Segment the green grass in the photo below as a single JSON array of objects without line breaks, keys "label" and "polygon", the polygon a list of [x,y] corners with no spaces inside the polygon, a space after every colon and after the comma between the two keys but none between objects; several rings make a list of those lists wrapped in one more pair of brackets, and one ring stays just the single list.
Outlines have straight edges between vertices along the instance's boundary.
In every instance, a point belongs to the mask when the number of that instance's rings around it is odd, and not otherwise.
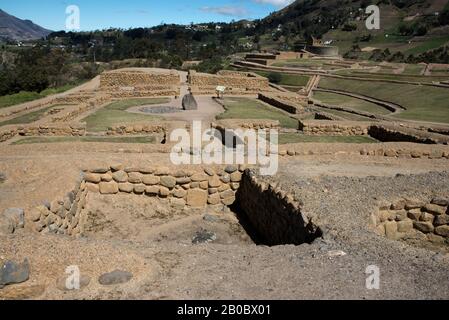
[{"label": "green grass", "polygon": [[55,106],[51,106],[36,111],[30,112],[28,113],[6,121],[0,122],[0,126],[10,125],[19,124],[28,124],[36,121],[42,118],[48,110],[52,109]]},{"label": "green grass", "polygon": [[12,143],[12,145],[36,144],[51,143],[77,142],[90,142],[113,143],[136,143],[140,144],[147,143],[155,143],[157,139],[153,136],[124,137],[103,137],[87,136],[82,137],[29,137],[18,140]]},{"label": "green grass", "polygon": [[281,111],[277,110],[262,103],[254,99],[244,98],[226,98],[225,103],[226,111],[216,117],[218,120],[223,119],[259,119],[278,120],[283,128],[298,128],[298,120],[292,118],[287,115]]},{"label": "green grass", "polygon": [[314,98],[321,101],[326,104],[334,105],[339,106],[351,108],[355,110],[368,112],[376,114],[385,115],[391,113],[387,109],[373,103],[365,101],[360,99],[354,98],[348,96],[331,93],[323,92],[314,92]]},{"label": "green grass", "polygon": [[0,109],[19,104],[39,99],[43,98],[49,95],[60,93],[71,89],[80,84],[74,85],[67,85],[60,87],[47,89],[39,93],[33,92],[24,91],[14,94],[2,96],[0,98]]},{"label": "green grass", "polygon": [[116,124],[139,122],[140,121],[154,121],[162,118],[154,115],[138,114],[127,112],[126,110],[132,107],[144,105],[162,104],[170,101],[166,98],[147,98],[145,99],[131,99],[114,102],[102,108],[93,114],[81,120],[87,123],[87,130],[93,132],[98,132],[105,131],[110,127]]},{"label": "green grass", "polygon": [[449,36],[445,36],[443,37],[433,37],[417,46],[406,51],[405,52],[406,56],[410,54],[417,55],[424,53],[431,50],[436,49],[444,45],[448,42],[449,42]]},{"label": "green grass", "polygon": [[361,94],[387,101],[390,101],[403,106],[408,109],[394,117],[413,120],[449,123],[449,89],[436,87],[401,84],[385,83],[373,81],[370,82],[353,80],[339,79],[323,78],[320,84],[322,88],[342,90]]},{"label": "green grass", "polygon": [[423,65],[415,64],[407,64],[403,73],[404,74],[421,75],[422,70],[423,72],[424,67]]},{"label": "green grass", "polygon": [[372,73],[361,70],[340,70],[334,73],[338,75],[343,75],[351,77],[358,77],[371,79],[376,80],[384,80],[382,79],[390,80],[409,81],[411,82],[430,83],[433,81],[439,81],[447,79],[447,77],[441,76],[434,76],[430,77],[428,76],[424,76],[417,74],[416,75],[403,73],[404,74],[398,74],[376,73]]},{"label": "green grass", "polygon": [[379,141],[367,136],[311,136],[295,133],[283,133],[279,135],[279,144],[300,143],[375,143]]},{"label": "green grass", "polygon": [[270,73],[273,73],[280,74],[281,78],[281,80],[278,84],[278,85],[299,86],[306,86],[310,78],[309,76],[288,74],[275,72],[256,71],[254,72],[264,77],[268,77]]}]

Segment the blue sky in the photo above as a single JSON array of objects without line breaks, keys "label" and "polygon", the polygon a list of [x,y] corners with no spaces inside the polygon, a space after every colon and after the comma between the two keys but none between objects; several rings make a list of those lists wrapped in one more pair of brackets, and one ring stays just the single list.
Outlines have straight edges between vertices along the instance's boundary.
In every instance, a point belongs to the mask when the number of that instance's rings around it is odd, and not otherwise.
[{"label": "blue sky", "polygon": [[77,5],[80,9],[80,24],[81,30],[92,30],[113,27],[127,28],[134,27],[147,27],[157,25],[162,22],[184,24],[213,21],[220,22],[228,22],[232,20],[261,18],[285,6],[293,0],[172,0],[75,0],[71,1],[53,0],[0,0],[0,9],[22,19],[28,19],[43,27],[53,30],[63,30],[65,26],[66,15],[65,10],[68,5]]}]

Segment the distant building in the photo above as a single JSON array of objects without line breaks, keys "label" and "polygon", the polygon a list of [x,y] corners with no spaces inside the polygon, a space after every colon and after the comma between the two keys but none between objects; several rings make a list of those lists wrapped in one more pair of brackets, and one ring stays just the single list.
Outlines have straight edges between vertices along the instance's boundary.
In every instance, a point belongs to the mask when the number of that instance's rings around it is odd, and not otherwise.
[{"label": "distant building", "polygon": [[330,45],[333,43],[333,40],[324,41],[321,39],[316,38],[312,36],[309,36],[305,42],[301,45],[297,49],[306,51],[319,56],[337,56],[339,55],[339,51],[338,47]]}]

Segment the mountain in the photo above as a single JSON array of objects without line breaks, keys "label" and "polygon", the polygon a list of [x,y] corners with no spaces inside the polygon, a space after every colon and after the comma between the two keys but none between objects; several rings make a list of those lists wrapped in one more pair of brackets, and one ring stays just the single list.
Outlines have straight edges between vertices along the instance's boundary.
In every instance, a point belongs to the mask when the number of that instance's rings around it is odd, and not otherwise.
[{"label": "mountain", "polygon": [[0,9],[0,38],[6,39],[17,40],[32,40],[41,38],[48,35],[51,31],[41,27],[35,24],[29,20],[23,20],[13,16]]}]

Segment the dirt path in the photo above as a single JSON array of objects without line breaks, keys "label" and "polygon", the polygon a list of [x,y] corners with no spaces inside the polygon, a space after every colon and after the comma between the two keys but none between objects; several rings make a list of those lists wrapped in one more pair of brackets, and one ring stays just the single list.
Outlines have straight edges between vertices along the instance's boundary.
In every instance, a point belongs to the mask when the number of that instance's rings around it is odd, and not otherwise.
[{"label": "dirt path", "polygon": [[94,91],[99,87],[100,83],[100,76],[98,76],[88,82],[59,94],[51,95],[44,98],[27,102],[21,104],[15,105],[1,109],[1,113],[7,113],[17,111],[21,111],[13,115],[16,116],[20,114],[24,111],[38,110],[36,106],[42,105],[42,107],[45,107],[44,104],[50,103],[53,99],[84,91]]}]

